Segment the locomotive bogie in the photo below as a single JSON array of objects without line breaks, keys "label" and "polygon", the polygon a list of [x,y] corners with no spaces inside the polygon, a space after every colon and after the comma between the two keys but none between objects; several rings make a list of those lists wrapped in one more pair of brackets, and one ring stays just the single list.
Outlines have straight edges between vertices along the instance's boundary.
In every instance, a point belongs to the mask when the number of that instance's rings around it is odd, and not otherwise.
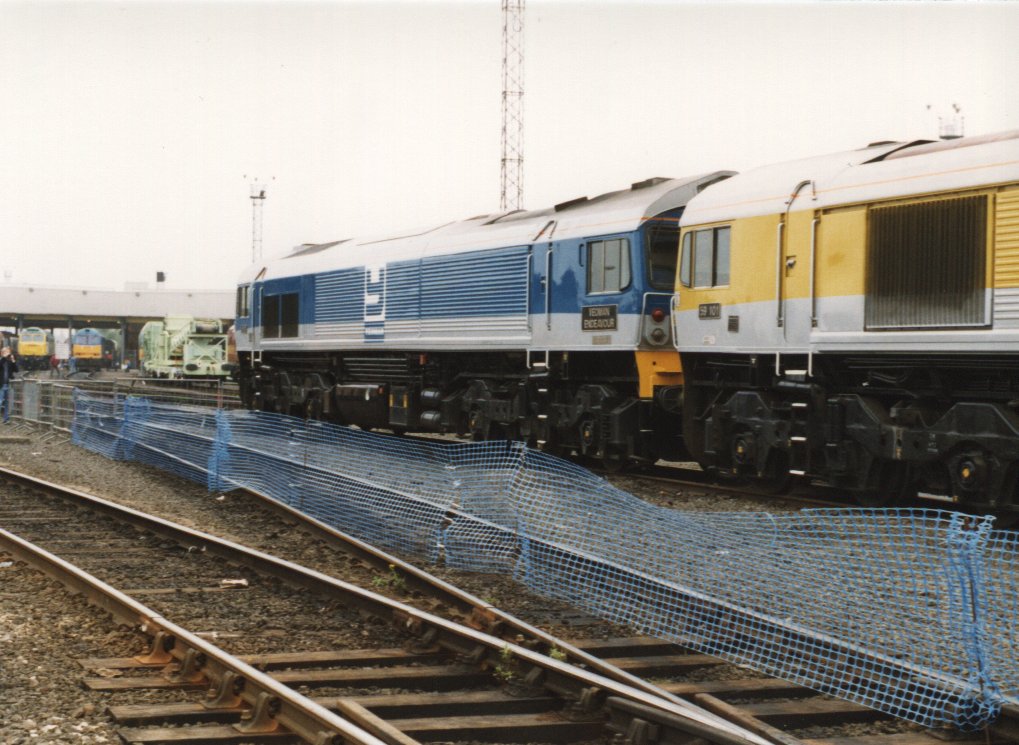
[{"label": "locomotive bogie", "polygon": [[738,474],[779,479],[785,475],[818,478],[858,494],[864,503],[891,502],[916,491],[999,512],[1015,508],[1019,458],[1019,201],[1019,132],[996,137],[921,145],[882,144],[859,151],[762,169],[720,184],[692,201],[684,214],[676,317],[677,343],[684,372],[684,429],[690,450],[704,466]]}]

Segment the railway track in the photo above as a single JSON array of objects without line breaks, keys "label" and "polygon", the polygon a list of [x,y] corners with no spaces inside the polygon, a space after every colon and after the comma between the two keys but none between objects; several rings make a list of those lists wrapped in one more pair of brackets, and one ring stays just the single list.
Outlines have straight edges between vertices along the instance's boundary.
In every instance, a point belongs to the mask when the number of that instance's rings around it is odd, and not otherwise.
[{"label": "railway track", "polygon": [[[638,493],[646,490],[639,486],[653,484],[675,489],[747,499],[778,510],[793,510],[805,508],[860,508],[862,504],[851,496],[820,482],[801,480],[793,481],[781,488],[757,488],[752,481],[722,478],[706,473],[694,464],[684,465],[660,463],[621,471],[604,471],[595,464],[589,464],[589,469],[625,490]],[[886,504],[876,502],[870,506],[906,507],[925,508],[940,507],[945,509],[966,511],[965,506],[946,496],[926,495],[894,499]],[[1019,519],[1007,513],[998,516],[997,527],[1008,528],[1015,525]]]},{"label": "railway track", "polygon": [[[647,489],[630,487],[654,484],[673,489],[687,490],[743,498],[766,505],[789,509],[798,509],[806,507],[855,507],[860,506],[850,498],[834,494],[823,486],[807,483],[789,483],[788,488],[766,489],[734,479],[721,479],[700,469],[696,464],[662,463],[622,468],[605,468],[599,460],[573,457],[575,461],[626,491],[641,493]],[[413,433],[404,436],[429,442],[461,442],[466,440],[431,434]]]},{"label": "railway track", "polygon": [[[691,739],[691,727],[717,725],[711,718],[691,726],[683,700],[691,700],[733,722],[769,742],[788,745],[801,739],[868,745],[932,745],[930,734],[890,723],[874,711],[818,696],[797,686],[767,678],[718,675],[731,670],[718,660],[642,637],[561,641],[399,561],[355,541],[343,545],[352,562],[371,567],[376,577],[398,578],[419,601],[442,615],[390,604],[379,596],[266,557],[157,520],[39,482],[21,479],[0,510],[1,522],[126,589],[127,597],[111,600],[59,567],[64,580],[125,621],[144,625],[154,641],[149,656],[82,660],[88,687],[127,700],[109,708],[127,742],[231,741],[309,726],[314,742],[324,722],[298,725],[274,685],[300,689],[321,712],[347,717],[386,742],[469,740],[526,742],[567,741],[679,742]],[[366,627],[363,617],[372,617],[370,650],[352,644],[338,650],[335,639],[351,626]],[[250,680],[252,670],[263,676],[264,690],[235,691],[238,680]],[[171,693],[171,700],[133,704],[131,694]],[[233,662],[214,661],[210,639],[238,656]],[[335,543],[345,539],[322,525],[308,524],[321,540]],[[573,662],[602,674],[576,683]],[[867,737],[809,736],[862,728]],[[182,619],[202,633],[193,636],[166,618]],[[287,613],[290,633],[280,634],[279,612]],[[271,588],[288,598],[281,612]],[[450,618],[470,621],[464,631]],[[57,561],[34,559],[53,570]],[[68,499],[76,505],[74,515],[67,515]],[[730,734],[705,739],[727,742]],[[873,732],[900,730],[882,737]],[[138,567],[158,570],[139,574]]]},{"label": "railway track", "polygon": [[[51,572],[123,621],[143,627],[154,638],[149,654],[123,659],[85,660],[86,682],[94,691],[190,690],[207,695],[194,702],[205,714],[199,716],[179,702],[111,709],[127,742],[207,742],[283,733],[307,742],[409,742],[413,739],[575,742],[613,736],[651,725],[679,742],[694,736],[718,743],[766,743],[763,739],[697,708],[627,686],[517,643],[510,642],[261,553],[99,500],[34,481],[24,481],[3,499],[2,523],[26,535],[2,534],[4,549]],[[384,621],[372,629],[373,649],[339,648],[325,641],[357,623],[362,614]],[[351,689],[371,688],[404,691],[403,708],[393,711],[392,695],[386,696],[388,720],[348,694]],[[599,651],[626,655],[663,650],[616,643]],[[297,688],[332,690],[328,708],[297,692]],[[262,634],[266,622],[289,629],[283,636]],[[180,717],[200,722],[188,727],[173,726]],[[33,549],[27,541],[48,546],[49,554]],[[58,550],[80,567],[55,556]],[[94,582],[83,569],[106,583]]]},{"label": "railway track", "polygon": [[597,473],[627,491],[640,492],[643,485],[659,485],[663,487],[708,495],[714,494],[745,499],[766,507],[794,510],[809,507],[859,507],[851,498],[833,494],[823,486],[805,483],[791,485],[787,490],[764,490],[736,480],[717,479],[694,466],[657,464],[638,469],[613,473],[591,468]]}]

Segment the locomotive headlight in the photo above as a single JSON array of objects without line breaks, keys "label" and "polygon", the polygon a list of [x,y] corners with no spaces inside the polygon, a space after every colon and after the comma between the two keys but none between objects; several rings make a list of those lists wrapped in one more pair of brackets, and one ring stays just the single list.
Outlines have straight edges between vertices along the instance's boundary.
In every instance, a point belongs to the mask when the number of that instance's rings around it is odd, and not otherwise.
[{"label": "locomotive headlight", "polygon": [[665,318],[665,311],[660,308],[655,308],[651,313],[651,319],[657,323],[661,323]]},{"label": "locomotive headlight", "polygon": [[660,328],[655,328],[650,335],[653,342],[658,343],[662,343],[666,340],[667,336],[666,332]]}]

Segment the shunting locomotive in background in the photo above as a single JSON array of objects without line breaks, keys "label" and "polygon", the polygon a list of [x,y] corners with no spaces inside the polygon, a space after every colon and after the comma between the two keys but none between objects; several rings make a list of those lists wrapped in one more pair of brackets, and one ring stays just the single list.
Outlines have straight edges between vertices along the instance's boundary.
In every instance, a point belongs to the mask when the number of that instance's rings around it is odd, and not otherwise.
[{"label": "shunting locomotive in background", "polygon": [[236,337],[241,395],[248,406],[369,427],[466,433],[477,439],[518,438],[554,451],[575,451],[611,465],[681,454],[679,406],[682,378],[670,330],[679,218],[686,203],[700,190],[731,174],[718,172],[687,179],[650,179],[625,190],[559,204],[553,208],[486,215],[418,232],[297,247],[292,253],[253,268],[238,289]]},{"label": "shunting locomotive in background", "polygon": [[704,467],[769,479],[779,486],[792,476],[819,478],[858,495],[863,503],[892,503],[902,495],[918,491],[1001,513],[1016,510],[1019,484],[1019,131],[993,136],[928,143],[880,143],[861,150],[762,168],[720,182],[692,200],[683,215],[678,310],[673,316],[685,380],[684,429],[687,448]]}]

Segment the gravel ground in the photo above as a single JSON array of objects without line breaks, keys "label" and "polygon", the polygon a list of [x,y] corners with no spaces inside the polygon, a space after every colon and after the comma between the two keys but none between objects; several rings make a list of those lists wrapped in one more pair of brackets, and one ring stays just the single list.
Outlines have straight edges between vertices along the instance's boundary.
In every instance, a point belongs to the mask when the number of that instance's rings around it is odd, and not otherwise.
[{"label": "gravel ground", "polygon": [[144,638],[134,630],[115,626],[108,616],[87,605],[83,598],[68,593],[56,582],[13,562],[0,552],[0,647],[4,652],[0,662],[0,696],[5,704],[0,709],[0,740],[7,745],[36,742],[93,744],[119,741],[104,712],[107,702],[104,696],[83,689],[77,684],[82,672],[75,660],[86,657],[122,655],[127,650],[138,650]]},{"label": "gravel ground", "polygon": [[638,474],[623,474],[609,474],[605,478],[616,487],[658,506],[693,512],[758,512],[785,513],[797,511],[797,506],[780,498],[766,501],[712,489],[673,485],[651,479],[643,478]]}]

